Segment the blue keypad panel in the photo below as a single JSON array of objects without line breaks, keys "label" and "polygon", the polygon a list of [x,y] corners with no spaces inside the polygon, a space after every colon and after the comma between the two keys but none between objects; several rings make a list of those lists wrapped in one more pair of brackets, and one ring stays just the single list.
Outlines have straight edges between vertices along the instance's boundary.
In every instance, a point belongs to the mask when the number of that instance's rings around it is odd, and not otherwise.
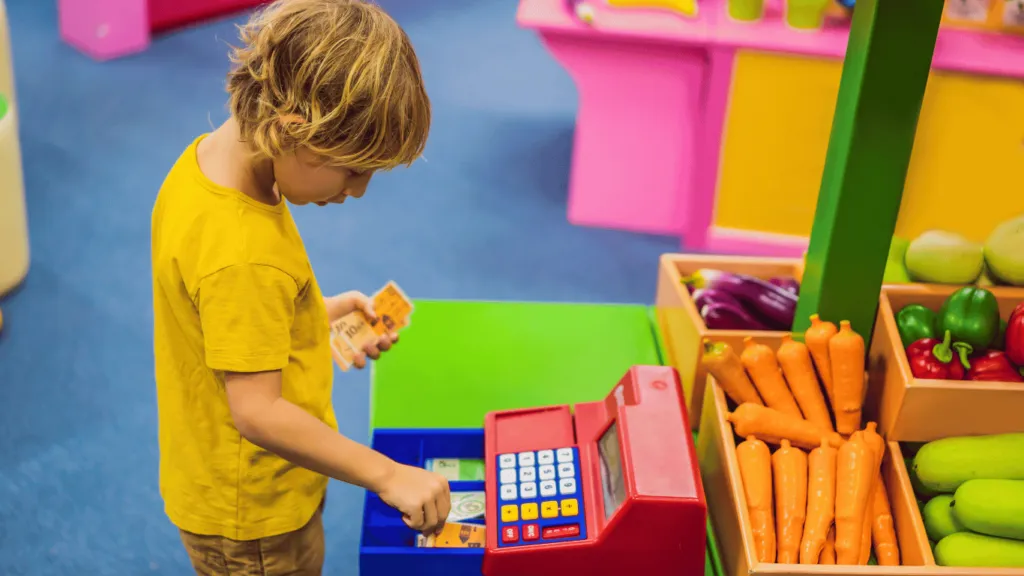
[{"label": "blue keypad panel", "polygon": [[586,526],[578,450],[575,446],[553,450],[542,450],[498,455],[495,463],[498,492],[497,511],[498,547],[533,545],[586,539]]}]

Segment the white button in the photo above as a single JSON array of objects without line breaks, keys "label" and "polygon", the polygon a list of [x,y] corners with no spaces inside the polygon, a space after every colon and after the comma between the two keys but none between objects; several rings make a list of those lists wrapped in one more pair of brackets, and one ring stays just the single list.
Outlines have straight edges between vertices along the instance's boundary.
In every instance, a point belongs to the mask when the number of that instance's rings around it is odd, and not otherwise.
[{"label": "white button", "polygon": [[512,484],[516,483],[516,469],[502,469],[500,472],[500,484]]},{"label": "white button", "polygon": [[513,501],[517,499],[517,489],[515,484],[508,484],[506,485],[502,485],[500,490],[500,499],[503,501]]},{"label": "white button", "polygon": [[520,467],[527,467],[535,465],[535,456],[533,452],[523,452],[518,455],[518,462]]},{"label": "white button", "polygon": [[554,452],[551,450],[544,450],[537,453],[538,463],[542,465],[550,464],[554,464]]},{"label": "white button", "polygon": [[511,454],[505,454],[499,456],[499,466],[501,469],[512,468],[516,467],[516,459],[515,455]]},{"label": "white button", "polygon": [[570,477],[574,477],[575,473],[575,469],[574,464],[570,463],[563,463],[558,465],[558,476],[561,478]]},{"label": "white button", "polygon": [[546,465],[540,467],[539,474],[541,480],[550,480],[554,479],[556,474],[554,465]]},{"label": "white button", "polygon": [[519,473],[519,482],[532,482],[536,481],[536,476],[537,476],[535,467],[528,467],[524,468],[520,468]]},{"label": "white button", "polygon": [[520,494],[523,499],[527,499],[536,498],[537,494],[537,484],[534,482],[526,482],[520,485]]},{"label": "white button", "polygon": [[548,497],[556,495],[556,483],[553,481],[544,481],[540,483],[540,492],[542,497]]},{"label": "white button", "polygon": [[562,463],[573,462],[574,458],[573,448],[562,448],[557,451],[557,462]]},{"label": "white button", "polygon": [[560,480],[559,487],[561,495],[571,495],[575,494],[577,490],[576,481],[574,478],[564,478]]}]

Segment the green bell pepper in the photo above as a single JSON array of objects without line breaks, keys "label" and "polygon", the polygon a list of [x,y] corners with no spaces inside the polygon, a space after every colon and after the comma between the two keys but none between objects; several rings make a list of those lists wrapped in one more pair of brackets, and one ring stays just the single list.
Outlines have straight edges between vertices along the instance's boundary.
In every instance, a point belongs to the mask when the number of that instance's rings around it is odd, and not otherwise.
[{"label": "green bell pepper", "polygon": [[996,336],[990,346],[991,349],[1001,350],[1005,350],[1006,344],[1006,332],[1008,328],[1008,324],[1007,320],[1002,320],[1001,318],[999,328]]},{"label": "green bell pepper", "polygon": [[989,290],[975,286],[964,286],[948,297],[939,311],[935,328],[938,334],[949,330],[954,341],[970,344],[977,353],[989,348],[998,335],[1000,324],[1000,319],[997,299]]},{"label": "green bell pepper", "polygon": [[936,322],[936,314],[930,309],[920,304],[912,304],[902,308],[896,316],[898,330],[904,348],[908,347],[915,342],[922,339],[937,339],[935,328]]}]

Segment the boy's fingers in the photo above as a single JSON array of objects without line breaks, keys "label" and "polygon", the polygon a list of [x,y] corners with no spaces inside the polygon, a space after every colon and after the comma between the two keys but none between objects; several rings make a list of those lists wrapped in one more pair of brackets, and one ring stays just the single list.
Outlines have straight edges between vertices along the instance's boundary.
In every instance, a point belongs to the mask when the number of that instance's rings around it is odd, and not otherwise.
[{"label": "boy's fingers", "polygon": [[429,501],[424,506],[424,515],[423,522],[421,529],[425,531],[434,531],[436,528],[438,519],[436,507],[434,501]]},{"label": "boy's fingers", "polygon": [[392,344],[391,339],[387,336],[382,336],[378,341],[377,346],[380,351],[386,351],[390,348]]},{"label": "boy's fingers", "polygon": [[450,498],[446,495],[441,495],[436,502],[438,513],[439,524],[438,529],[438,533],[442,529],[450,513]]},{"label": "boy's fingers", "polygon": [[366,359],[365,355],[360,353],[361,354],[356,354],[353,358],[353,363],[357,368],[361,369],[365,367],[366,363]]},{"label": "boy's fingers", "polygon": [[376,345],[372,343],[368,343],[364,348],[365,355],[370,358],[375,360],[380,357],[380,351]]},{"label": "boy's fingers", "polygon": [[424,522],[424,515],[422,509],[417,511],[413,514],[407,515],[404,519],[409,527],[415,530],[422,530]]}]

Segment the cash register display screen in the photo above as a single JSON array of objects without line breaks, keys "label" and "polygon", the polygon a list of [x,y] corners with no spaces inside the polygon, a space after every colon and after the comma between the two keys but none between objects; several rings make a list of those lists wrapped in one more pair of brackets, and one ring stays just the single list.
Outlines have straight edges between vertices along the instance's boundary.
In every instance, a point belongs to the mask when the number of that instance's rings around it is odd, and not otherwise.
[{"label": "cash register display screen", "polygon": [[599,454],[601,465],[604,510],[606,521],[611,518],[625,499],[625,490],[620,447],[617,429],[617,424],[613,423],[599,440]]}]

